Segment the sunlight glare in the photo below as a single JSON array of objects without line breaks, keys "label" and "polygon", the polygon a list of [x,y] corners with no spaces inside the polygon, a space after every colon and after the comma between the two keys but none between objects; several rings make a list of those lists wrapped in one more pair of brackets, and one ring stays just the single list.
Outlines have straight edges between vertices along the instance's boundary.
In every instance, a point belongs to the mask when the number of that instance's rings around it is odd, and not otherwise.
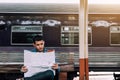
[{"label": "sunlight glare", "polygon": [[[79,0],[0,0],[0,3],[78,3],[81,1]],[[120,0],[88,0],[88,4],[120,4]]]},{"label": "sunlight glare", "polygon": [[120,0],[88,0],[88,3],[91,4],[120,4]]},{"label": "sunlight glare", "polygon": [[79,0],[0,0],[0,3],[79,3]]}]

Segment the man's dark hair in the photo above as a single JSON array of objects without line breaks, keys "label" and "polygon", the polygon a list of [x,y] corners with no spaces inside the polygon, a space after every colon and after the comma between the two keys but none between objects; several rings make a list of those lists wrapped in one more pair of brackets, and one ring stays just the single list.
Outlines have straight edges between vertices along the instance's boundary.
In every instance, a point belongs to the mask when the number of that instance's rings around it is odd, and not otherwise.
[{"label": "man's dark hair", "polygon": [[37,35],[33,37],[33,43],[35,43],[35,41],[39,41],[43,40],[44,42],[43,36]]}]

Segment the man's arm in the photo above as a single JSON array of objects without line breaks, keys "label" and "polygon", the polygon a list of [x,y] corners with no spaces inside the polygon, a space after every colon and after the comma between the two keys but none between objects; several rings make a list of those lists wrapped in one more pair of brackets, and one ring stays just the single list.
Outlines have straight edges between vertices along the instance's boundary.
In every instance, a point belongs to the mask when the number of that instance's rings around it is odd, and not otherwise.
[{"label": "man's arm", "polygon": [[53,64],[52,69],[54,69],[54,70],[58,69],[58,64],[54,63],[56,64]]}]

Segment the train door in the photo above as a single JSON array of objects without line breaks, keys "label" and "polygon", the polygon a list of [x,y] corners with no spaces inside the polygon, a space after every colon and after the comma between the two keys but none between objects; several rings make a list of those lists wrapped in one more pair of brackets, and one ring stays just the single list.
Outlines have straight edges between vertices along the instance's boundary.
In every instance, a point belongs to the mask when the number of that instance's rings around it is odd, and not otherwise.
[{"label": "train door", "polygon": [[45,45],[48,46],[53,46],[51,47],[56,46],[60,46],[60,26],[52,26],[54,27],[48,26],[44,26],[43,29],[43,35],[46,42]]},{"label": "train door", "polygon": [[109,29],[110,28],[106,27],[100,26],[102,27],[93,27],[92,32],[92,36],[93,40],[92,38],[93,46],[99,46],[97,47],[101,46],[104,47],[105,46],[109,46]]}]

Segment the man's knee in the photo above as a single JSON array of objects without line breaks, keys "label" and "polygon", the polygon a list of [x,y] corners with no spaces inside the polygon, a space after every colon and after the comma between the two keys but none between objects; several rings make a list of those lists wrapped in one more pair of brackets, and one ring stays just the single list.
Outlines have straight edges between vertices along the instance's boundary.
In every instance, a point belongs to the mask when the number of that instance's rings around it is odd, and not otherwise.
[{"label": "man's knee", "polygon": [[46,76],[50,78],[54,78],[54,74],[52,70],[47,70],[45,74]]},{"label": "man's knee", "polygon": [[48,71],[38,73],[38,74],[31,76],[33,77],[24,78],[24,80],[40,80],[38,79],[43,80],[53,80],[54,78],[54,74],[52,70],[46,70]]}]

